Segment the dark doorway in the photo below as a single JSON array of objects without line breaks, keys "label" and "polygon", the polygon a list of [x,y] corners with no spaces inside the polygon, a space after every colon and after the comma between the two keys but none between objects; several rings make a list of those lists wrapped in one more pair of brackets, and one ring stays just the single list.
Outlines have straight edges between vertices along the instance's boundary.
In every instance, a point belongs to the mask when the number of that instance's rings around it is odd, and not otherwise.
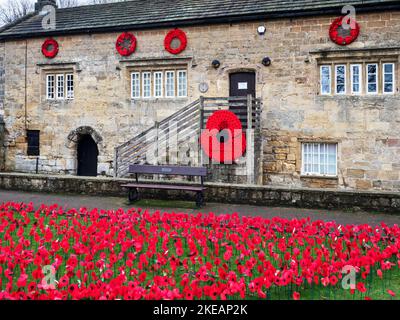
[{"label": "dark doorway", "polygon": [[230,74],[230,94],[228,94],[232,97],[241,96],[246,96],[250,94],[254,97],[256,96],[255,81],[255,73],[253,72],[236,72],[238,73],[234,73]]},{"label": "dark doorway", "polygon": [[89,134],[86,134],[81,136],[79,140],[77,149],[78,159],[78,168],[77,172],[78,176],[97,176],[98,153],[99,154],[97,145],[93,139]]}]

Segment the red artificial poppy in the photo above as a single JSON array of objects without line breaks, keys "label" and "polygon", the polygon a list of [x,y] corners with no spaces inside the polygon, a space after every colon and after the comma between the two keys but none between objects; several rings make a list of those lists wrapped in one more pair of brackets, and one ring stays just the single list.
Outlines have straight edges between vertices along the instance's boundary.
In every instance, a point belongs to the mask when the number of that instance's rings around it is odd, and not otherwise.
[{"label": "red artificial poppy", "polygon": [[182,256],[183,254],[183,249],[181,247],[177,247],[176,250],[177,257],[178,256]]},{"label": "red artificial poppy", "polygon": [[19,278],[18,277],[17,286],[21,288],[21,287],[25,287],[27,282],[28,276],[27,274],[21,274]]},{"label": "red artificial poppy", "polygon": [[300,293],[296,292],[294,292],[293,295],[293,299],[295,300],[299,300],[300,298]]},{"label": "red artificial poppy", "polygon": [[329,278],[331,286],[335,286],[338,282],[338,278],[335,276],[333,275]]},{"label": "red artificial poppy", "polygon": [[365,283],[359,282],[356,287],[358,291],[362,292],[360,293],[365,293],[367,290],[364,284]]},{"label": "red artificial poppy", "polygon": [[70,284],[68,288],[68,290],[69,294],[73,295],[77,292],[78,288],[79,287],[75,284]]},{"label": "red artificial poppy", "polygon": [[396,296],[395,292],[389,289],[387,291],[389,295],[392,295],[390,296],[394,297]]}]

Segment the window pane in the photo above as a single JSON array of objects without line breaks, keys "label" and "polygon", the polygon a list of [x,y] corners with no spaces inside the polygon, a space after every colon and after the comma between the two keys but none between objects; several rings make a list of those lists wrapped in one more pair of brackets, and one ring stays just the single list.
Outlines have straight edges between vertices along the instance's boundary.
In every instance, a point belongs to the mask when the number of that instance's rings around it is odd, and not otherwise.
[{"label": "window pane", "polygon": [[337,144],[315,143],[302,143],[303,165],[303,174],[330,175],[337,175],[336,169],[337,163],[337,156],[336,152]]},{"label": "window pane", "polygon": [[346,91],[346,66],[344,65],[338,65],[336,66],[335,66],[336,86],[336,93],[339,94],[344,94]]},{"label": "window pane", "polygon": [[67,79],[67,99],[73,99],[74,97],[74,83],[73,74],[68,74],[66,75]]},{"label": "window pane", "polygon": [[154,96],[157,97],[162,97],[163,93],[163,73],[161,72],[155,72],[154,75]]},{"label": "window pane", "polygon": [[64,76],[63,74],[61,75],[57,75],[57,99],[63,99],[64,97]]},{"label": "window pane", "polygon": [[361,65],[352,65],[351,68],[351,75],[352,89],[352,93],[357,93],[355,94],[361,93]]},{"label": "window pane", "polygon": [[387,73],[393,73],[393,64],[384,64],[384,72]]},{"label": "window pane", "polygon": [[187,72],[185,71],[178,71],[178,95],[179,97],[183,97],[187,96]]},{"label": "window pane", "polygon": [[131,74],[132,90],[132,98],[139,98],[140,96],[140,77],[139,73],[133,73]]},{"label": "window pane", "polygon": [[383,79],[383,87],[384,93],[393,93],[394,91],[394,64],[390,63],[383,65],[383,70],[384,74]]},{"label": "window pane", "polygon": [[377,64],[368,64],[367,67],[367,92],[370,93],[377,93]]},{"label": "window pane", "polygon": [[151,97],[151,73],[149,72],[144,72],[143,74],[142,72],[143,86],[143,96],[144,98],[148,98]]},{"label": "window pane", "polygon": [[385,83],[384,89],[385,91],[385,93],[392,93],[393,91],[393,85],[390,83]]},{"label": "window pane", "polygon": [[47,79],[46,83],[47,83],[46,87],[46,91],[47,99],[54,99],[55,97],[55,76],[53,75],[47,75]]},{"label": "window pane", "polygon": [[321,93],[324,94],[330,94],[331,90],[330,68],[330,66],[321,66]]},{"label": "window pane", "polygon": [[174,71],[167,71],[166,74],[166,87],[165,89],[167,98],[168,97],[174,97],[175,95],[175,75]]}]

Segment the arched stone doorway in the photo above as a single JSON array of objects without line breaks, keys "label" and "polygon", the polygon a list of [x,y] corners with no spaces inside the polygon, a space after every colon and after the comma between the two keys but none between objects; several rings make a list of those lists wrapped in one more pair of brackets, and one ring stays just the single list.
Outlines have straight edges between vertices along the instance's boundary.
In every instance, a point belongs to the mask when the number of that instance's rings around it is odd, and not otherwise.
[{"label": "arched stone doorway", "polygon": [[81,135],[78,141],[77,146],[77,176],[97,176],[98,156],[99,153],[97,145],[89,133],[84,135]]},{"label": "arched stone doorway", "polygon": [[73,152],[76,164],[76,174],[79,176],[97,176],[98,170],[98,160],[99,152],[101,148],[102,139],[100,135],[91,127],[87,126],[83,126],[76,129],[71,132],[68,136],[68,142],[67,147],[73,150]]}]

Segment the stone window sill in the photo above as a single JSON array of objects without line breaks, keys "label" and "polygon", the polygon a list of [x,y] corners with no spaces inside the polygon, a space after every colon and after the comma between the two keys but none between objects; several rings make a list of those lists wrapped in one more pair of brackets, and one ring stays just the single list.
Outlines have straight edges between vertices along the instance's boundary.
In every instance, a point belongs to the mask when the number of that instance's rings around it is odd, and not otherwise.
[{"label": "stone window sill", "polygon": [[187,97],[161,97],[157,98],[154,97],[150,98],[131,98],[131,101],[138,102],[147,102],[149,101],[154,102],[159,101],[164,102],[177,100],[179,101],[186,100],[189,98]]},{"label": "stone window sill", "polygon": [[338,180],[338,176],[332,176],[316,175],[300,175],[300,178],[303,179],[321,179],[334,180]]}]

